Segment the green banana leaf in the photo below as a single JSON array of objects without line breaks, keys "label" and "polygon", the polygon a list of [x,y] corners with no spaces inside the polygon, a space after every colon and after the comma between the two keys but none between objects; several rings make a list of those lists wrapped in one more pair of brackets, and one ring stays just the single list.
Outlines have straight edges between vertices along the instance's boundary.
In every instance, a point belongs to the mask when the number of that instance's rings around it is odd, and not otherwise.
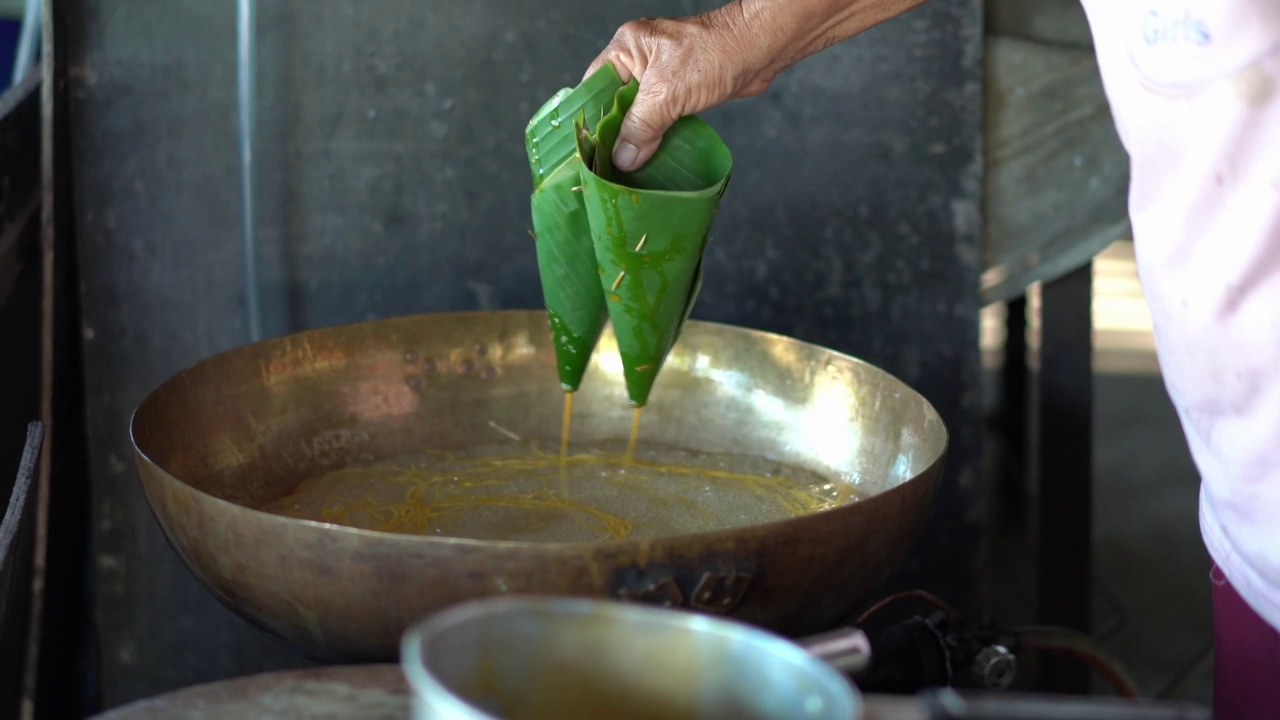
[{"label": "green banana leaf", "polygon": [[607,318],[604,296],[600,292],[598,266],[581,192],[580,161],[575,134],[574,115],[589,119],[601,117],[622,84],[614,67],[610,63],[591,75],[577,87],[561,89],[538,110],[526,127],[525,143],[534,184],[530,202],[537,259],[543,293],[556,354],[558,374],[563,388],[570,393],[578,388]]},{"label": "green banana leaf", "polygon": [[618,342],[629,398],[634,406],[645,406],[658,374],[693,307],[702,282],[702,257],[717,209],[730,180],[733,156],[721,138],[708,124],[695,116],[681,117],[665,135],[659,150],[639,172],[623,173],[612,165],[611,154],[624,116],[639,91],[635,80],[616,91],[613,106],[591,133],[588,114],[580,112],[575,119],[582,196],[600,270],[598,277]]}]

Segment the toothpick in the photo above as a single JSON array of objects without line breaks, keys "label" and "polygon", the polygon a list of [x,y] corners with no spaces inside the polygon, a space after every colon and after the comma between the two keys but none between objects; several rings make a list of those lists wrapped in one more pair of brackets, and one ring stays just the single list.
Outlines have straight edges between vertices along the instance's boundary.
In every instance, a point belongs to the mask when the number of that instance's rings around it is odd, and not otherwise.
[{"label": "toothpick", "polygon": [[522,440],[520,436],[490,420],[488,423],[489,426],[510,439],[519,442]]}]

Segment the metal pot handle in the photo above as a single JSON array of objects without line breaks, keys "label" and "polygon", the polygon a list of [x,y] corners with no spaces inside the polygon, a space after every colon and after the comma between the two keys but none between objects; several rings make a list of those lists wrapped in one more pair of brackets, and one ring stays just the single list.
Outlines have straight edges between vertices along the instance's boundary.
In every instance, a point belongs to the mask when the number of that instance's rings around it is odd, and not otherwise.
[{"label": "metal pot handle", "polygon": [[1022,720],[1029,718],[1048,720],[1075,720],[1079,718],[1094,720],[1210,720],[1212,713],[1210,708],[1188,703],[1156,703],[1140,704],[1121,699],[1105,697],[1068,697],[1027,694],[1003,695],[983,694],[963,695],[950,687],[919,692],[915,697],[927,708],[927,717],[936,720]]},{"label": "metal pot handle", "polygon": [[855,676],[866,670],[871,661],[871,646],[868,636],[861,630],[854,627],[842,627],[834,630],[804,637],[796,640],[799,645],[815,656],[848,675]]}]

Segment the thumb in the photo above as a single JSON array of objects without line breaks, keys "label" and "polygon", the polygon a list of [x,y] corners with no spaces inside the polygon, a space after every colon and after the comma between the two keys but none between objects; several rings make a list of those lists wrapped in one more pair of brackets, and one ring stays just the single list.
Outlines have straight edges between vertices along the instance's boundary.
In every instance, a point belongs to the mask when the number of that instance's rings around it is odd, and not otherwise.
[{"label": "thumb", "polygon": [[631,172],[639,169],[656,153],[666,132],[680,116],[675,104],[671,100],[671,94],[663,91],[661,82],[647,85],[642,84],[632,105],[623,120],[612,156],[614,166],[625,172]]}]

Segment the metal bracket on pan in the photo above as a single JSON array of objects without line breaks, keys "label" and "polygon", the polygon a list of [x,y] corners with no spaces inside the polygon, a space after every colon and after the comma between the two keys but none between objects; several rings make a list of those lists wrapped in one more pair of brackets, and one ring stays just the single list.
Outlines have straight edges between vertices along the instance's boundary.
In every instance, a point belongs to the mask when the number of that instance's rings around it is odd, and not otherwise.
[{"label": "metal bracket on pan", "polygon": [[[729,570],[725,572],[705,572],[687,598],[687,607],[708,613],[727,614],[737,607],[752,579],[752,574]],[[673,576],[666,576],[640,587],[620,589],[617,594],[620,599],[673,608],[685,607],[686,596]]]},{"label": "metal bracket on pan", "polygon": [[671,608],[682,607],[684,596],[678,585],[672,577],[668,576],[647,585],[637,588],[620,588],[617,594],[620,599]]},{"label": "metal bracket on pan", "polygon": [[705,572],[690,598],[690,606],[698,610],[715,613],[728,613],[738,605],[752,579],[752,574],[730,571],[722,573]]}]

